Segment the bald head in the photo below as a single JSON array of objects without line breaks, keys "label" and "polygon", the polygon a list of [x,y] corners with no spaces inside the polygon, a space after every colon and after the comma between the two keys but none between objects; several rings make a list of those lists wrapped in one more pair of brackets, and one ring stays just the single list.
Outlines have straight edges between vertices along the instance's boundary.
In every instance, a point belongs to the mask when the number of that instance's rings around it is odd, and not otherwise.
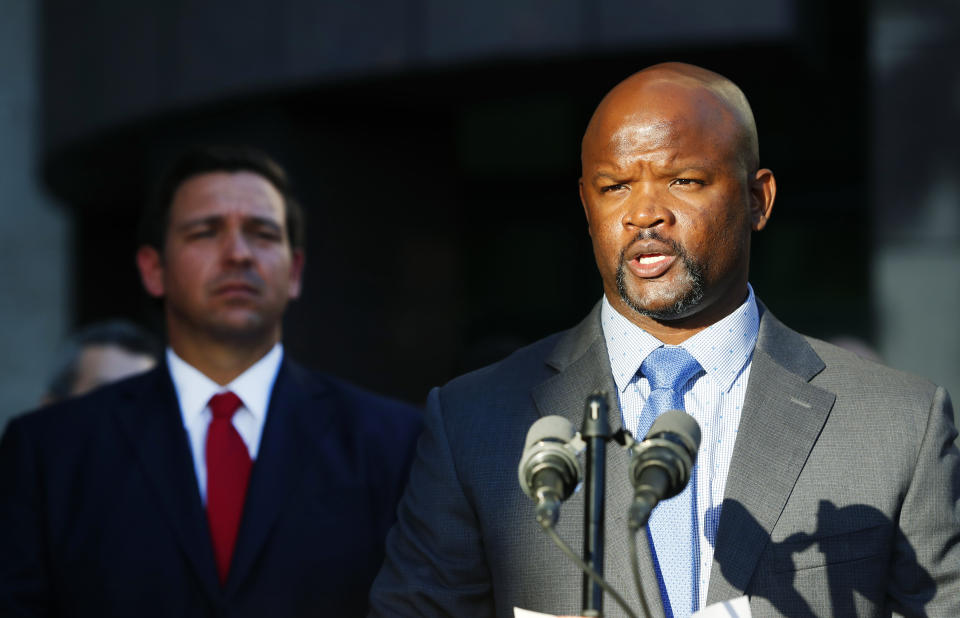
[{"label": "bald head", "polygon": [[630,141],[630,136],[624,134],[624,127],[636,126],[636,121],[645,117],[658,126],[674,125],[679,129],[705,132],[714,137],[712,145],[738,160],[748,175],[757,171],[759,164],[757,131],[752,111],[744,94],[732,81],[714,72],[692,65],[681,63],[663,63],[646,68],[632,75],[615,86],[601,101],[590,120],[583,138],[583,157],[598,148],[617,147]]},{"label": "bald head", "polygon": [[777,187],[771,170],[758,169],[757,137],[752,112],[742,92],[726,78],[694,66],[672,63],[653,66],[627,78],[604,97],[589,123],[582,144],[582,172],[579,189],[607,299],[617,311],[665,343],[676,344],[734,311],[747,298],[751,234],[766,227]]}]

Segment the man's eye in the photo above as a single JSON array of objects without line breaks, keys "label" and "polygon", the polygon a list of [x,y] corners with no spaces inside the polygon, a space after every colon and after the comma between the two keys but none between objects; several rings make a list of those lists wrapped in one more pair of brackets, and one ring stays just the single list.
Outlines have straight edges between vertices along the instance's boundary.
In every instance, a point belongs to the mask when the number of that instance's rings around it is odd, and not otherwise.
[{"label": "man's eye", "polygon": [[679,178],[673,180],[672,184],[677,185],[683,186],[696,185],[705,185],[704,181],[696,179],[684,178]]},{"label": "man's eye", "polygon": [[618,183],[616,184],[608,185],[600,187],[601,193],[605,193],[617,191],[621,190],[626,188],[626,184]]},{"label": "man's eye", "polygon": [[215,233],[213,229],[197,229],[192,231],[188,234],[188,238],[193,239],[207,238],[212,237]]},{"label": "man's eye", "polygon": [[256,237],[263,240],[274,241],[280,240],[281,236],[279,232],[271,229],[262,229],[256,231],[255,234]]}]

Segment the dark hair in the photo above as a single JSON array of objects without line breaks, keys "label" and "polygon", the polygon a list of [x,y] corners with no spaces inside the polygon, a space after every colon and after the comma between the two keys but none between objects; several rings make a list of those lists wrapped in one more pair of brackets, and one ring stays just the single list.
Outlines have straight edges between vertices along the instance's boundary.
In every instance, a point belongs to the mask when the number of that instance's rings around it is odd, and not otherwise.
[{"label": "dark hair", "polygon": [[245,171],[258,174],[273,185],[283,198],[285,207],[285,220],[289,242],[294,249],[302,249],[304,245],[304,218],[302,209],[290,190],[290,182],[284,169],[263,152],[248,146],[200,146],[189,149],[176,158],[167,169],[151,199],[147,203],[140,220],[139,231],[139,244],[151,246],[163,254],[169,222],[170,209],[175,191],[187,180],[198,175],[214,172],[238,172]]},{"label": "dark hair", "polygon": [[75,384],[80,357],[87,347],[101,345],[114,345],[134,354],[142,354],[158,360],[161,348],[157,340],[152,334],[133,323],[122,319],[113,319],[92,324],[80,329],[68,338],[58,356],[55,366],[55,371],[47,389],[47,396],[51,401],[69,398]]}]

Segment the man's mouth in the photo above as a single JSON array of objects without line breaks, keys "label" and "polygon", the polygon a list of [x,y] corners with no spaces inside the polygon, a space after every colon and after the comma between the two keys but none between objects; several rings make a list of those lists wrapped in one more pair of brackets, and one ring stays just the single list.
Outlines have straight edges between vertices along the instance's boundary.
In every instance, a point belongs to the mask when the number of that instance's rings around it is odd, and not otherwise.
[{"label": "man's mouth", "polygon": [[645,253],[637,256],[628,262],[628,266],[635,275],[642,278],[654,278],[663,275],[671,266],[676,259],[676,255],[669,255],[661,253]]},{"label": "man's mouth", "polygon": [[642,265],[649,265],[658,263],[662,261],[668,257],[661,254],[655,254],[653,255],[649,255],[639,256],[637,259],[638,263]]},{"label": "man's mouth", "polygon": [[249,296],[256,295],[258,292],[256,287],[246,283],[236,282],[238,283],[226,283],[219,285],[214,289],[214,293],[218,295],[231,296],[235,296],[239,295],[244,296]]}]

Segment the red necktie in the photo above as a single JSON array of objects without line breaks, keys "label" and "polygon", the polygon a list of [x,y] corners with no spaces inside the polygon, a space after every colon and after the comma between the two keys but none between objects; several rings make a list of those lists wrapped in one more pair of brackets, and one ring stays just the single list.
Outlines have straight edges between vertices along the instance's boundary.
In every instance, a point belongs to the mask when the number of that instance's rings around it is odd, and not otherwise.
[{"label": "red necktie", "polygon": [[213,395],[209,403],[213,418],[209,426],[206,443],[207,489],[207,512],[216,563],[221,584],[226,581],[241,519],[246,491],[252,464],[247,447],[231,422],[234,413],[243,403],[232,391]]}]

